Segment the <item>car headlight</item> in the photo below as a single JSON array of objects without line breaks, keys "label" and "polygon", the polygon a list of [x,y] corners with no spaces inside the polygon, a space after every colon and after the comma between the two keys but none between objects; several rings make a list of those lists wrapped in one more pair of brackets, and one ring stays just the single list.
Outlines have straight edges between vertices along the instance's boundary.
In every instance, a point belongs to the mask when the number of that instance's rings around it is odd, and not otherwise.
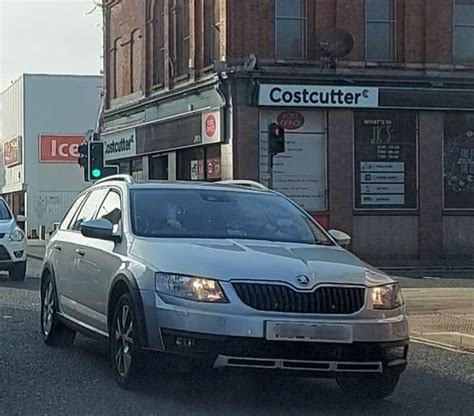
[{"label": "car headlight", "polygon": [[9,240],[15,242],[20,242],[24,240],[24,234],[22,230],[18,228],[16,228],[10,235]]},{"label": "car headlight", "polygon": [[194,301],[214,303],[226,303],[228,302],[219,283],[215,280],[197,277],[193,277],[176,274],[162,273],[155,273],[155,285],[156,291],[163,294]]},{"label": "car headlight", "polygon": [[371,297],[372,301],[373,309],[392,310],[401,307],[404,303],[403,296],[400,287],[397,283],[392,284],[370,288]]}]

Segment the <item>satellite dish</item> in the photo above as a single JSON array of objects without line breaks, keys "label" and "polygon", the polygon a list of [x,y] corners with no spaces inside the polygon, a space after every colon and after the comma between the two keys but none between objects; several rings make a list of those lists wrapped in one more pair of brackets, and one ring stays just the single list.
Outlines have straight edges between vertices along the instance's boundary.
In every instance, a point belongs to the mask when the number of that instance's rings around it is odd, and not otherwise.
[{"label": "satellite dish", "polygon": [[354,39],[352,34],[345,30],[339,29],[332,29],[326,33],[322,35],[321,39],[320,44],[321,51],[324,56],[332,60],[336,59],[341,58],[348,55],[352,51],[354,44]]}]

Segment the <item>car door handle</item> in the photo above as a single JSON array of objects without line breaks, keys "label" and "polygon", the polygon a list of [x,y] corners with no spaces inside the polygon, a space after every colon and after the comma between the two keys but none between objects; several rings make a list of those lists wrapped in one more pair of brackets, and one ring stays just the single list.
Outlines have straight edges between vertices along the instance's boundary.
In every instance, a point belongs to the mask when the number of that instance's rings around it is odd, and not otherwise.
[{"label": "car door handle", "polygon": [[81,248],[75,250],[76,254],[80,256],[84,256],[85,254],[85,250]]},{"label": "car door handle", "polygon": [[53,246],[55,247],[54,248],[55,250],[60,252],[61,250],[62,252],[62,246],[57,244]]}]

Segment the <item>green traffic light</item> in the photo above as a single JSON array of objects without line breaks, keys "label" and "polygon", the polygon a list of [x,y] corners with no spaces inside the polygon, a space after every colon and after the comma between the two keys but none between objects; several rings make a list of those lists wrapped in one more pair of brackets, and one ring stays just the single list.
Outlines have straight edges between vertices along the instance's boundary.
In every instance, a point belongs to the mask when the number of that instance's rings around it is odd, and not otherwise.
[{"label": "green traffic light", "polygon": [[91,171],[92,177],[97,178],[99,178],[101,176],[102,172],[100,169],[96,168]]}]

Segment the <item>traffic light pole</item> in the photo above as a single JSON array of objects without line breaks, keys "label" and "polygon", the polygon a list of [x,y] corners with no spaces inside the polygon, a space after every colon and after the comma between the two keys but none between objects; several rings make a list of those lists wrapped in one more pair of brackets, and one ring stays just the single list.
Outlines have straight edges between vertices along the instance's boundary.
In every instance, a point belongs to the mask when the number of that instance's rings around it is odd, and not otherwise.
[{"label": "traffic light pole", "polygon": [[272,153],[269,145],[268,158],[268,174],[269,172],[268,187],[271,189],[273,189],[273,178],[274,174],[273,170],[274,160],[275,154]]}]

